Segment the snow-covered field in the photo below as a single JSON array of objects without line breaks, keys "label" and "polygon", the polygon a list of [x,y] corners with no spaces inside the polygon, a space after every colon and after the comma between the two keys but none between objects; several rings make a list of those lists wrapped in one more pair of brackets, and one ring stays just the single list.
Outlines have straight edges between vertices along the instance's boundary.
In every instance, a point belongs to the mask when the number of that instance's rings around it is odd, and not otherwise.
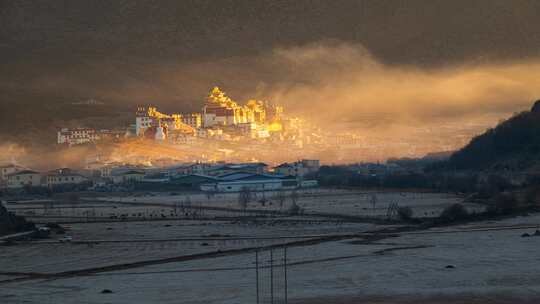
[{"label": "snow-covered field", "polygon": [[[368,191],[359,191],[321,188],[302,190],[298,192],[298,204],[306,214],[315,213],[326,213],[368,217],[385,217],[389,206],[393,204],[400,206],[408,206],[412,208],[415,217],[437,217],[449,205],[463,202],[463,198],[452,194],[442,193],[410,192]],[[114,201],[134,203],[156,203],[174,205],[181,205],[187,202],[193,206],[239,208],[238,193],[221,193],[210,196],[201,193],[166,195],[161,194],[150,196],[112,197],[103,200],[108,201]],[[253,198],[247,206],[248,209],[267,210],[285,210],[292,204],[291,193],[286,191],[284,204],[281,205],[277,192],[252,193]],[[479,212],[484,210],[484,206],[472,203],[464,203],[469,210]],[[266,200],[264,204],[259,201]]]},{"label": "snow-covered field", "polygon": [[[61,243],[54,241],[63,235],[53,235],[53,239],[0,247],[0,303],[207,303],[256,303],[256,260],[254,251],[239,251],[191,260],[171,260],[154,264],[134,265],[121,270],[112,270],[53,278],[41,278],[24,273],[54,273],[204,253],[282,244],[303,239],[283,239],[279,237],[349,234],[383,229],[375,224],[318,222],[295,222],[293,217],[287,221],[215,221],[179,220],[69,224],[67,233],[74,241],[99,240],[98,244]],[[371,241],[360,238],[329,240],[287,247],[288,303],[351,303],[347,299],[360,299],[357,303],[396,303],[395,299],[415,299],[423,303],[440,303],[435,300],[425,302],[420,299],[448,299],[458,297],[474,297],[477,303],[504,303],[518,303],[525,298],[533,302],[540,297],[540,270],[538,255],[540,236],[520,237],[525,232],[532,234],[536,225],[540,225],[540,214],[494,221],[488,221],[407,233]],[[443,197],[439,194],[411,194],[389,193],[379,195],[377,205],[403,196],[402,202],[410,202],[412,207],[442,206],[459,199],[453,196]],[[354,201],[347,193],[334,196],[311,198],[311,208],[320,211],[348,214],[341,207],[354,205]],[[283,303],[284,283],[283,249],[274,249],[272,259],[274,266],[274,303]],[[259,272],[260,303],[270,303],[270,268],[264,266]],[[269,266],[270,254],[268,250],[259,252],[259,265]],[[486,231],[477,229],[513,226],[530,225],[534,227]],[[163,198],[154,196],[147,199],[174,204],[176,197]],[[341,203],[324,207],[324,202],[337,197]],[[28,280],[7,283],[1,281],[26,276]],[[118,205],[115,212],[138,207]],[[304,196],[299,202],[309,204],[308,196]],[[105,289],[110,289],[113,293],[101,293]],[[232,207],[236,203],[232,198],[229,203]]]},{"label": "snow-covered field", "polygon": [[[206,252],[263,246],[287,242],[299,239],[289,239],[281,237],[360,232],[365,231],[375,226],[370,224],[353,224],[339,223],[315,224],[273,223],[269,222],[257,223],[244,223],[200,221],[147,221],[141,222],[90,223],[72,224],[66,234],[73,238],[73,243],[61,243],[57,240],[65,235],[53,235],[52,239],[30,242],[14,246],[0,247],[0,272],[41,272],[48,273],[98,267],[123,263],[167,258]],[[100,242],[95,244],[78,243],[74,241],[95,241]],[[256,236],[262,239],[251,239]]]},{"label": "snow-covered field", "polygon": [[[540,290],[540,276],[538,262],[539,237],[522,238],[520,234],[531,229],[481,232],[466,232],[419,234],[408,234],[378,241],[374,244],[359,244],[350,239],[302,247],[288,248],[288,296],[291,303],[298,302],[309,303],[310,299],[322,298],[365,297],[417,297],[435,296],[443,298],[447,296],[466,295],[489,299],[500,295],[530,298],[537,297]],[[253,252],[211,259],[163,264],[88,276],[52,280],[38,280],[0,285],[0,295],[5,303],[68,303],[255,303],[255,258]],[[269,287],[268,269],[260,284]],[[540,216],[524,218],[529,222],[539,222]],[[276,277],[276,286],[283,282],[283,275]],[[102,289],[111,289],[113,294],[100,294]],[[283,289],[276,289],[276,297]],[[445,268],[450,264],[455,268]]]},{"label": "snow-covered field", "polygon": [[[14,203],[7,206],[10,210],[39,222],[61,221],[65,222],[76,221],[86,221],[116,219],[122,217],[134,220],[178,218],[214,218],[235,217],[246,215],[240,206],[238,193],[224,193],[209,195],[202,193],[153,193],[119,197],[86,198],[74,203],[64,201],[54,202],[28,202]],[[297,205],[301,208],[303,216],[327,219],[341,220],[340,216],[367,218],[386,218],[390,206],[407,206],[412,209],[414,217],[437,217],[447,207],[455,203],[462,203],[469,211],[482,212],[486,206],[472,203],[464,203],[463,198],[452,194],[416,192],[362,191],[331,189],[306,189],[298,192]],[[293,203],[291,192],[286,192],[279,195],[275,192],[252,193],[252,197],[246,207],[248,211],[268,211],[286,213]]]}]

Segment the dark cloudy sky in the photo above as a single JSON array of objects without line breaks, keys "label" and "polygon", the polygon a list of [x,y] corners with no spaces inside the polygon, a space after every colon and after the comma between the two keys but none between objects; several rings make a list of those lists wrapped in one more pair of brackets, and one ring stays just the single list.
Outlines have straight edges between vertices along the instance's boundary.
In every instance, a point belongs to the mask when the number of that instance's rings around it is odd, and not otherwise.
[{"label": "dark cloudy sky", "polygon": [[[0,106],[10,103],[52,103],[94,98],[110,102],[135,104],[149,101],[171,108],[196,110],[211,85],[220,84],[238,100],[252,96],[274,99],[297,111],[308,108],[331,120],[358,121],[374,113],[383,120],[397,119],[396,108],[402,120],[423,121],[433,116],[451,119],[469,114],[489,112],[506,114],[523,109],[537,96],[540,67],[540,1],[496,0],[476,1],[472,0],[314,1],[228,1],[56,0],[0,0]],[[328,102],[343,105],[346,112],[328,111]]]},{"label": "dark cloudy sky", "polygon": [[291,46],[328,39],[334,39],[361,43],[384,62],[405,63],[428,65],[484,58],[497,59],[509,59],[539,55],[540,2],[515,0],[459,1],[415,0],[371,1],[252,1],[215,1],[67,0],[1,0],[0,5],[0,28],[2,63],[33,63],[41,66],[103,59],[131,57],[150,62],[197,60],[254,54],[275,47]]}]

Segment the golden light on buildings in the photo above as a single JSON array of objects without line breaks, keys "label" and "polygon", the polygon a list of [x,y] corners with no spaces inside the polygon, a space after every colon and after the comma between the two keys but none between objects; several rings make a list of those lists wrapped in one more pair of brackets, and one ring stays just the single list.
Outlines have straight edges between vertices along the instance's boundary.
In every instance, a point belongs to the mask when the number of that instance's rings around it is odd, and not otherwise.
[{"label": "golden light on buildings", "polygon": [[272,122],[268,127],[268,131],[273,132],[279,132],[283,130],[283,128],[280,122]]}]

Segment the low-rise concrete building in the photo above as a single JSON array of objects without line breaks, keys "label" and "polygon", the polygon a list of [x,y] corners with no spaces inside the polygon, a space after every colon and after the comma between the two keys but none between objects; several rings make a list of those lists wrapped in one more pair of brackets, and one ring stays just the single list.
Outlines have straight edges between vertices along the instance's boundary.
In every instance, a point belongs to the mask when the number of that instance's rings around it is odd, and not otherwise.
[{"label": "low-rise concrete building", "polygon": [[111,179],[114,184],[124,184],[128,183],[139,182],[143,180],[145,176],[145,172],[141,171],[134,170],[130,170],[130,171],[115,173],[111,175]]},{"label": "low-rise concrete building", "polygon": [[24,170],[26,168],[13,164],[8,164],[10,165],[6,165],[0,166],[0,181],[7,181],[7,176],[14,173]]},{"label": "low-rise concrete building", "polygon": [[316,180],[302,180],[300,183],[300,187],[303,188],[314,188],[319,186],[318,181]]},{"label": "low-rise concrete building", "polygon": [[42,175],[38,172],[30,170],[24,170],[17,172],[7,175],[7,187],[10,188],[37,187],[42,186]]},{"label": "low-rise concrete building", "polygon": [[201,184],[206,184],[218,182],[219,180],[218,178],[211,176],[204,175],[198,174],[189,174],[191,175],[177,176],[172,179],[171,178],[171,183],[179,186],[183,188],[186,188],[199,189]]},{"label": "low-rise concrete building", "polygon": [[289,176],[295,176],[301,178],[310,173],[314,173],[320,170],[320,165],[319,160],[309,160],[305,159],[303,160],[291,163],[285,163],[278,166],[274,168],[274,172],[278,174]]},{"label": "low-rise concrete building", "polygon": [[269,191],[287,189],[295,189],[299,186],[298,181],[294,178],[276,175],[264,174],[236,173],[232,173],[219,177],[219,180],[211,183],[203,184],[200,187],[201,190],[207,192],[239,192],[245,189],[252,191]]},{"label": "low-rise concrete building", "polygon": [[67,168],[63,168],[61,169],[55,170],[48,173],[45,176],[46,185],[49,187],[53,187],[63,185],[68,185],[79,184],[84,183],[89,181],[89,179],[82,175]]},{"label": "low-rise concrete building", "polygon": [[250,163],[228,164],[216,165],[206,169],[205,174],[215,176],[220,176],[225,174],[234,173],[238,173],[238,172],[242,173],[263,174],[266,172],[267,165],[264,163],[258,162],[256,163]]}]

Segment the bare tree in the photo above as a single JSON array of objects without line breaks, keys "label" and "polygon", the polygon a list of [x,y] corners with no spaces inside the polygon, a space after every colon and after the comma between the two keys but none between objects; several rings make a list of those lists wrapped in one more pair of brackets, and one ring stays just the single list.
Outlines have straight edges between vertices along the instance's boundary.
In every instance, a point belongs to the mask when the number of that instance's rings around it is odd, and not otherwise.
[{"label": "bare tree", "polygon": [[386,219],[391,220],[395,218],[398,214],[398,212],[399,206],[397,202],[393,202],[392,204],[391,202],[387,209]]},{"label": "bare tree", "polygon": [[248,203],[250,202],[252,198],[252,194],[251,189],[247,187],[243,187],[239,193],[238,200],[239,206],[244,212],[247,207]]},{"label": "bare tree", "polygon": [[375,213],[375,208],[378,201],[377,195],[373,194],[370,199],[370,202],[372,206],[372,212]]},{"label": "bare tree", "polygon": [[70,193],[67,198],[71,206],[71,209],[72,215],[75,215],[75,207],[79,204],[80,198],[80,196],[76,193]]},{"label": "bare tree", "polygon": [[50,201],[45,201],[43,204],[43,210],[44,215],[48,215],[49,213],[53,213],[54,205],[54,201],[52,200],[48,200]]},{"label": "bare tree", "polygon": [[298,201],[299,197],[299,195],[297,191],[298,190],[293,190],[290,195],[291,200],[293,205],[296,205]]},{"label": "bare tree", "polygon": [[177,216],[178,207],[178,203],[176,201],[173,206],[173,210],[172,211],[175,217],[176,216]]},{"label": "bare tree", "polygon": [[299,197],[299,195],[297,191],[295,190],[293,190],[290,195],[291,202],[291,206],[289,208],[289,213],[293,214],[294,215],[299,214],[301,210],[299,206],[297,204]]},{"label": "bare tree", "polygon": [[190,196],[186,196],[185,200],[184,201],[185,208],[190,209],[191,207],[191,200]]},{"label": "bare tree", "polygon": [[284,190],[279,190],[276,195],[276,200],[277,200],[279,204],[280,210],[282,209],[284,204],[286,200],[286,194]]},{"label": "bare tree", "polygon": [[191,207],[191,201],[190,196],[186,196],[185,200],[182,203],[182,207],[184,211],[185,211],[188,216],[194,216],[194,212],[195,213]]},{"label": "bare tree", "polygon": [[[267,198],[266,197],[265,191],[263,189],[262,194],[262,195],[261,199],[257,200],[262,204],[260,205],[265,206],[266,202],[268,202]],[[270,204],[271,206],[271,201]],[[256,196],[256,193],[255,194]],[[256,200],[256,197],[255,198]]]}]

